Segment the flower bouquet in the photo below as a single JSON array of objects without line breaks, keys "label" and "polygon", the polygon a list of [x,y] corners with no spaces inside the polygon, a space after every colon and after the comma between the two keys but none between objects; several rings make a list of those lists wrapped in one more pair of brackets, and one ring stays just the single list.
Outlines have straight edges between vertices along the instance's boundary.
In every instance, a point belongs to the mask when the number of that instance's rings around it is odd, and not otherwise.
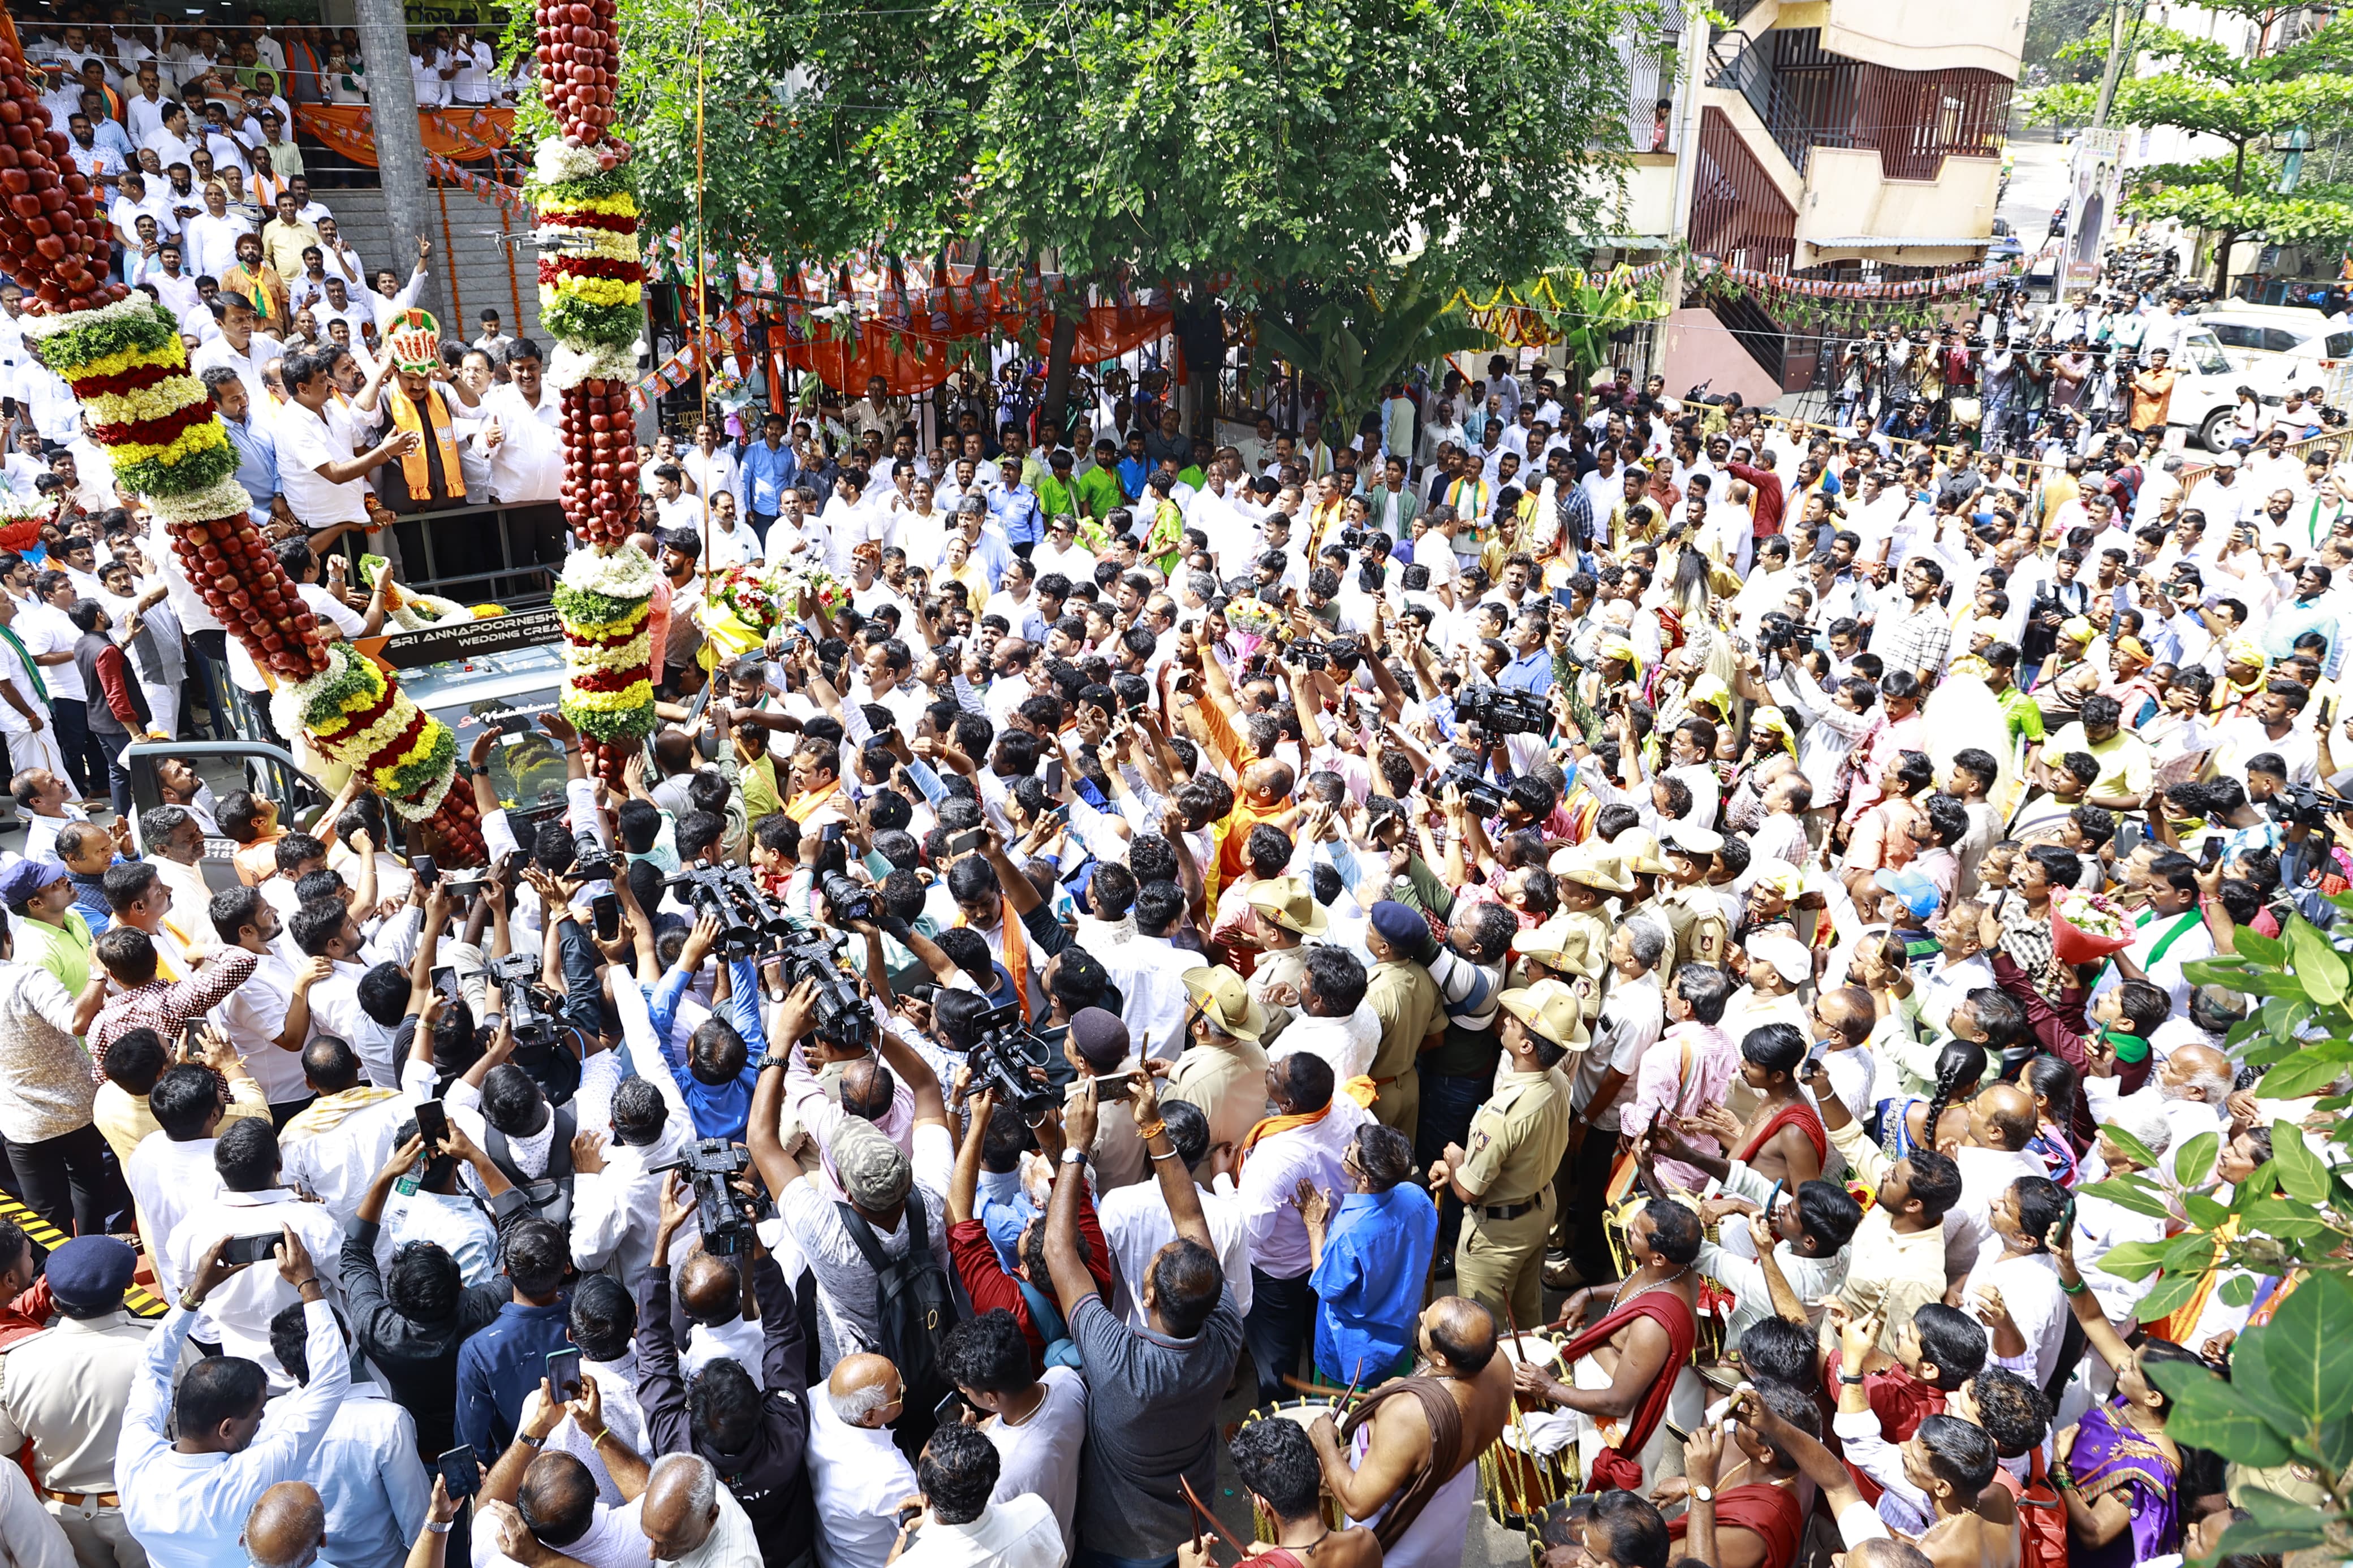
[{"label": "flower bouquet", "polygon": [[765,570],[746,563],[730,567],[718,580],[714,595],[748,630],[764,635],[786,616],[791,605]]},{"label": "flower bouquet", "polygon": [[2066,964],[2080,964],[2102,961],[2131,945],[2136,933],[2132,916],[2114,900],[2103,894],[2070,889],[2052,897],[2049,921],[2055,959]]},{"label": "flower bouquet", "polygon": [[55,500],[28,500],[12,491],[0,489],[0,547],[25,556],[39,547],[41,527],[55,517]]}]

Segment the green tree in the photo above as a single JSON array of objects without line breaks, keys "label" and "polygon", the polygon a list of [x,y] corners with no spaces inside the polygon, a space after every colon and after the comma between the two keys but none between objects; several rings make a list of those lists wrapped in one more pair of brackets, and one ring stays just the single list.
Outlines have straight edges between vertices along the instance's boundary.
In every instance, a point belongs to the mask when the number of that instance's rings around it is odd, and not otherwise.
[{"label": "green tree", "polygon": [[[2223,1556],[2327,1548],[2341,1558],[2353,1547],[2353,1168],[2342,1152],[2353,1144],[2348,1072],[2353,1074],[2353,969],[2328,932],[2293,914],[2279,940],[2241,927],[2232,953],[2187,964],[2185,978],[2246,996],[2249,1013],[2226,1037],[2233,1058],[2263,1069],[2251,1094],[2263,1102],[2296,1102],[2301,1119],[2268,1121],[2270,1157],[2226,1186],[2217,1181],[2221,1139],[2203,1132],[2160,1158],[2115,1125],[2101,1130],[2143,1170],[2089,1185],[2084,1191],[2168,1224],[2167,1239],[2113,1247],[2099,1266],[2125,1279],[2147,1282],[2135,1310],[2145,1324],[2166,1317],[2212,1288],[2227,1304],[2246,1307],[2266,1276],[2292,1287],[2266,1325],[2248,1328],[2230,1344],[2228,1379],[2192,1365],[2158,1365],[2153,1376],[2175,1402],[2167,1415],[2168,1436],[2266,1474],[2242,1498],[2251,1519],[2232,1524],[2220,1547]],[[2328,900],[2353,917],[2353,894]]]},{"label": "green tree", "polygon": [[[2333,21],[2295,43],[2248,58],[2220,43],[2144,24],[2138,53],[2168,68],[2119,79],[2109,119],[2114,125],[2168,127],[2217,138],[2230,150],[2215,159],[2191,164],[2155,165],[2133,172],[2127,208],[2139,216],[2172,219],[2216,236],[2217,279],[2227,279],[2231,254],[2239,238],[2252,235],[2287,243],[2353,234],[2353,207],[2335,187],[2301,187],[2291,195],[2278,195],[2279,164],[2270,146],[2300,123],[2309,128],[2343,118],[2353,106],[2353,19]],[[2028,117],[2038,122],[2088,123],[2097,93],[2097,81],[2056,84],[2029,95]],[[2106,47],[2104,35],[2061,50],[2061,58],[2095,58]],[[2275,9],[2239,4],[2215,9],[2256,17],[2276,16]]]},{"label": "green tree", "polygon": [[697,83],[701,80],[702,222],[713,254],[823,261],[872,244],[920,255],[952,240],[1053,267],[1080,280],[1163,279],[1248,309],[1299,288],[1384,292],[1405,280],[1440,299],[1461,284],[1523,279],[1580,256],[1615,186],[1628,100],[1620,39],[1656,31],[1651,0],[1153,0],[1081,14],[1045,0],[843,13],[807,0],[622,0],[622,126],[636,144],[640,199],[649,233],[695,225]]}]

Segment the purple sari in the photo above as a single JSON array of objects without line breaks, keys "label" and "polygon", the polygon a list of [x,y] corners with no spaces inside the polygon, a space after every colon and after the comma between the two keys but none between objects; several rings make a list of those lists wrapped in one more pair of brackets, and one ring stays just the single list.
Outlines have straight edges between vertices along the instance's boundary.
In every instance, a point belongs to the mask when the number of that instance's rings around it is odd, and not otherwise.
[{"label": "purple sari", "polygon": [[2067,1465],[2077,1489],[2088,1504],[2110,1495],[2119,1495],[2130,1516],[2127,1531],[2104,1548],[2071,1550],[2071,1568],[2122,1568],[2182,1550],[2177,1492],[2179,1468],[2158,1446],[2125,1423],[2119,1397],[2087,1412],[2082,1418]]}]

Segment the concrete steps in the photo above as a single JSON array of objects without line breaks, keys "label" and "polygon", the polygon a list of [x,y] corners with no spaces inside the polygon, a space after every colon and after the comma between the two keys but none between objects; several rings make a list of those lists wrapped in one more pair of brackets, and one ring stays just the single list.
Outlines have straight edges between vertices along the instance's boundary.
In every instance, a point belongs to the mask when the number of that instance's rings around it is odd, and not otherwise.
[{"label": "concrete steps", "polygon": [[[528,225],[458,186],[439,186],[432,190],[423,225],[433,247],[430,276],[419,302],[435,315],[446,338],[470,341],[480,334],[479,312],[486,308],[498,311],[508,334],[532,337],[547,354],[553,348],[540,331],[536,294],[536,250],[527,240],[506,247],[499,241],[502,233],[528,233]],[[313,193],[334,214],[343,235],[371,271],[390,265],[404,278],[414,266],[414,257],[395,258],[384,193],[377,188],[325,188]]]}]

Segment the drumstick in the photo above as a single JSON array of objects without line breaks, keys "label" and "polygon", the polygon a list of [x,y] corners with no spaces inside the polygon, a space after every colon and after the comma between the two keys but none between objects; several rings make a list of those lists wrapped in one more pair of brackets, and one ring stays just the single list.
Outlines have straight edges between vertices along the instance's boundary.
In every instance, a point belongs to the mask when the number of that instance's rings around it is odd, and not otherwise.
[{"label": "drumstick", "polygon": [[1201,1500],[1187,1478],[1180,1477],[1180,1483],[1189,1505],[1218,1538],[1235,1550],[1239,1557],[1245,1557],[1249,1554],[1242,1544],[1224,1528],[1208,1506]]},{"label": "drumstick", "polygon": [[[1514,1425],[1519,1437],[1519,1453],[1534,1464],[1529,1436],[1515,1393],[1510,1404]],[[1514,1347],[1518,1346],[1522,1338],[1509,1299],[1505,1296],[1504,1304],[1507,1325],[1511,1328]],[[1519,1471],[1514,1467],[1514,1479],[1520,1497],[1519,1512],[1524,1519],[1528,1516],[1526,1487],[1520,1483]]]}]

